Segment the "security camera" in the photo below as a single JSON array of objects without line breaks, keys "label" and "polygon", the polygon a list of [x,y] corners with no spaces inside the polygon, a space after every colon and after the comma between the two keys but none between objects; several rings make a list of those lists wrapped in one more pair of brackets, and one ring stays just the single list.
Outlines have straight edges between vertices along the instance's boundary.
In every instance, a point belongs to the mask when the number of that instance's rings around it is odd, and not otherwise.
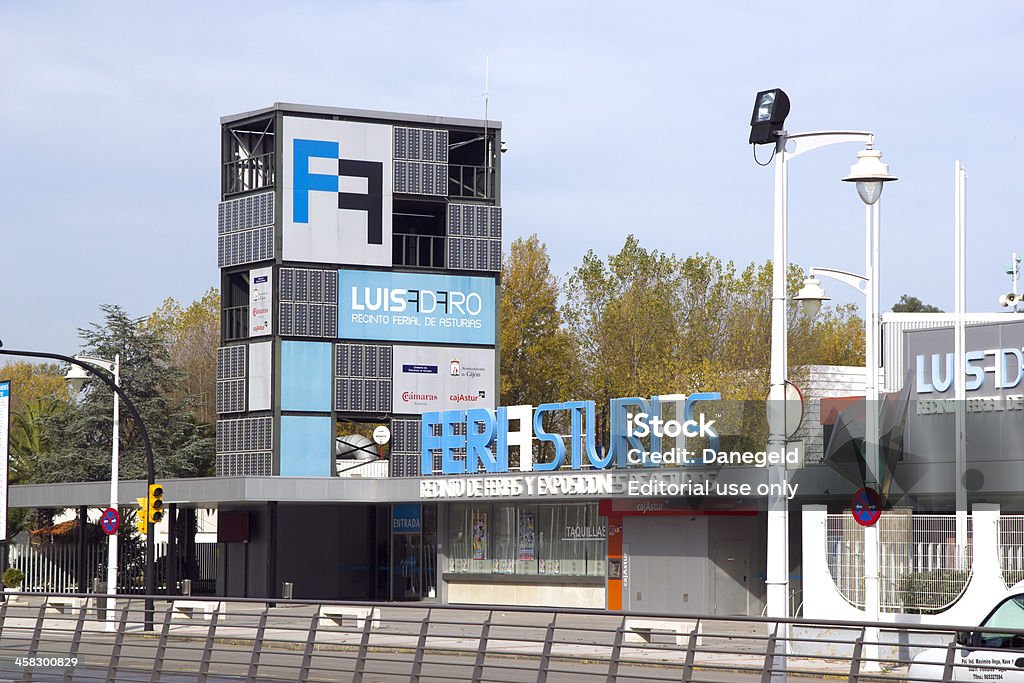
[{"label": "security camera", "polygon": [[1013,293],[1007,293],[1009,294],[1004,294],[999,297],[999,302],[1001,306],[1006,307],[1010,306],[1014,306],[1021,300],[1021,295],[1017,295]]},{"label": "security camera", "polygon": [[505,153],[508,151],[508,147],[506,142],[502,140],[500,143],[500,151],[501,153]]}]

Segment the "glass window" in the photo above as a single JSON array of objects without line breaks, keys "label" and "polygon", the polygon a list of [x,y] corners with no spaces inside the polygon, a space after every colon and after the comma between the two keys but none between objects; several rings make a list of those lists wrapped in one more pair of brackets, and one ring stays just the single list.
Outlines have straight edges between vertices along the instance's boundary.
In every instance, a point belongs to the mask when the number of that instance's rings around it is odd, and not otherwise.
[{"label": "glass window", "polygon": [[[1024,596],[1017,595],[1009,598],[999,605],[991,615],[981,626],[987,628],[997,628],[1024,629]],[[983,632],[980,637],[981,645],[985,647],[1000,648],[1019,648],[1024,646],[1024,636],[1001,633]]]},{"label": "glass window", "polygon": [[456,504],[451,506],[448,571],[452,573],[487,573],[564,576],[604,576],[607,555],[606,518],[599,516],[597,503],[552,505],[500,504]]},{"label": "glass window", "polygon": [[449,571],[456,573],[491,573],[489,546],[490,542],[490,528],[491,506],[487,504],[464,504],[452,506],[449,532],[451,553],[449,560]]}]

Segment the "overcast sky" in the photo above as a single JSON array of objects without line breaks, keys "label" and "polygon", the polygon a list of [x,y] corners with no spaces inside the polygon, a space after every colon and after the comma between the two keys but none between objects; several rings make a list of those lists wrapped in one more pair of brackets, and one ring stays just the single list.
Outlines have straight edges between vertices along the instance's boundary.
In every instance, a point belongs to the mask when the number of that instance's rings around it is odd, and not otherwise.
[{"label": "overcast sky", "polygon": [[[961,158],[968,170],[968,303],[970,310],[997,310],[1012,250],[1024,251],[1019,203],[1024,5],[1018,2],[702,3],[545,2],[502,5],[482,2],[168,3],[162,10],[133,3],[32,3],[0,1],[0,168],[0,337],[8,348],[75,351],[78,328],[98,319],[100,303],[119,303],[135,316],[149,313],[168,295],[187,303],[217,283],[216,248],[220,116],[270,105],[276,101],[482,118],[485,56],[490,56],[491,117],[502,121],[509,150],[503,157],[504,242],[536,232],[549,247],[556,272],[565,273],[591,248],[603,256],[618,249],[629,231],[645,246],[683,254],[706,251],[741,264],[770,258],[772,171],[754,165],[747,139],[752,98],[759,89],[783,87],[793,102],[787,130],[870,129],[899,181],[887,187],[882,200],[881,299],[886,309],[905,291],[948,310],[953,302],[953,166]],[[795,263],[864,271],[864,210],[852,187],[840,182],[859,148],[844,144],[798,158],[790,170],[790,255]],[[853,300],[852,296],[831,285],[834,299]]]}]

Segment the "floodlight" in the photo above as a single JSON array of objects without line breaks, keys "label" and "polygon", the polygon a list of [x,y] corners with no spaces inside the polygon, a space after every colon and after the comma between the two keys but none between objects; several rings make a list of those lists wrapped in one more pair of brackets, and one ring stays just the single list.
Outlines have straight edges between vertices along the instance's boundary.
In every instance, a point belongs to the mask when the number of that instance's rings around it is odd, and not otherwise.
[{"label": "floodlight", "polygon": [[749,144],[759,144],[774,143],[790,110],[790,101],[785,92],[780,89],[772,89],[757,93],[750,123],[751,129]]}]

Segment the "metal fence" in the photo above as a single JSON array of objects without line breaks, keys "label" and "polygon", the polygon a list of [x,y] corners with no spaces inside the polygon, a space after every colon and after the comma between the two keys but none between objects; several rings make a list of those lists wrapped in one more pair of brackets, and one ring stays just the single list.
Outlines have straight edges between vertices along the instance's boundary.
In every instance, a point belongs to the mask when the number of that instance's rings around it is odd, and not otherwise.
[{"label": "metal fence", "polygon": [[[955,515],[925,515],[893,514],[884,516],[878,521],[880,609],[889,612],[938,613],[948,608],[960,597],[970,580],[973,555],[969,517],[967,542],[961,547],[956,544]],[[827,557],[830,573],[841,594],[852,604],[860,608],[865,607],[864,554],[864,528],[855,522],[850,514],[829,514],[827,518]]]},{"label": "metal fence", "polygon": [[1004,581],[1009,588],[1019,582],[1024,580],[1024,515],[1004,515],[999,517],[998,526],[998,555]]},{"label": "metal fence", "polygon": [[[73,592],[77,590],[81,561],[77,545],[70,543],[17,543],[9,547],[9,565],[22,571],[24,575],[21,590],[27,592]],[[195,543],[192,560],[178,552],[176,577],[191,579],[194,593],[212,594],[215,589],[217,553],[217,543]],[[119,562],[117,591],[121,593],[142,592],[144,585],[144,566],[141,555],[134,559],[122,550]],[[106,543],[87,545],[85,549],[85,580],[88,591],[95,591],[94,580],[102,582],[101,592],[105,592],[107,549]],[[166,591],[168,556],[168,543],[159,541],[155,546],[157,588]]]},{"label": "metal fence", "polygon": [[[741,618],[479,606],[470,607],[301,601],[167,599],[156,595],[155,610],[146,612],[143,598],[122,596],[108,613],[104,608],[105,599],[85,596],[11,594],[0,608],[0,678],[6,680],[119,681],[249,681],[351,681],[359,683],[401,681],[602,681],[609,683],[632,681],[768,681],[789,676],[788,680],[941,681],[987,679],[1014,667],[995,659],[965,663],[959,656],[952,627],[871,625],[853,622]],[[1002,628],[1000,634],[1024,637],[1024,631]]]}]

